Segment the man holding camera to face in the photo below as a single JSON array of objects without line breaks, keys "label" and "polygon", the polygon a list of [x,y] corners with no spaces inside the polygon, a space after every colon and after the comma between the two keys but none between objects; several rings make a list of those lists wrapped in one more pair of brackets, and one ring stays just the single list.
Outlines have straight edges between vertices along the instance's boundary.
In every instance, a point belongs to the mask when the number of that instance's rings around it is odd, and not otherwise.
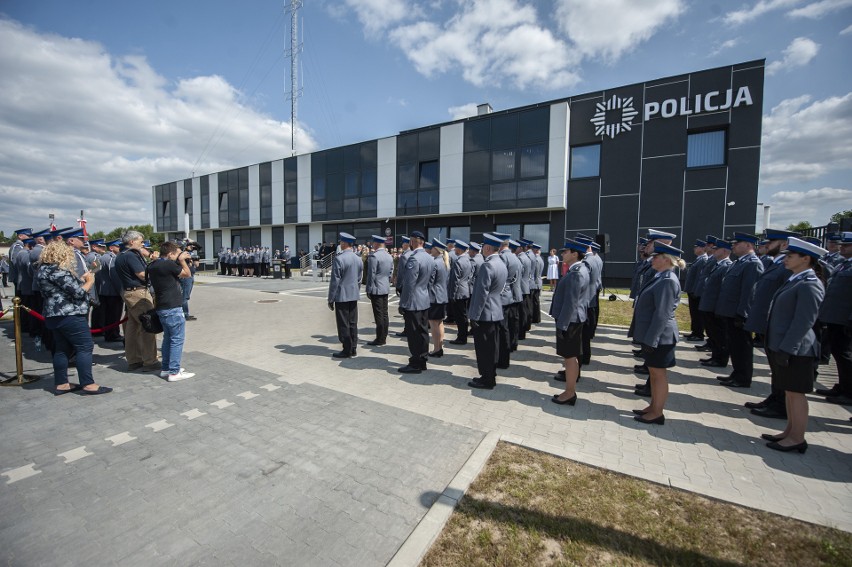
[{"label": "man holding camera to face", "polygon": [[165,242],[160,247],[160,258],[149,265],[147,269],[149,280],[154,289],[155,308],[163,328],[163,335],[161,357],[162,362],[160,376],[172,382],[194,377],[195,373],[188,373],[180,366],[185,335],[185,320],[183,308],[184,298],[181,280],[192,277],[189,265],[191,261],[191,253],[183,250],[175,242]]}]

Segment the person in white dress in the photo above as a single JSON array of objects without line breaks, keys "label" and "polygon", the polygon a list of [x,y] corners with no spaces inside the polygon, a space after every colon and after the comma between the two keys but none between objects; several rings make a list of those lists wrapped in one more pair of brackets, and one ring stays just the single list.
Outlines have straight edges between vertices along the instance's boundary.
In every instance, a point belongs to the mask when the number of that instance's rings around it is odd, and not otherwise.
[{"label": "person in white dress", "polygon": [[551,290],[555,289],[556,284],[559,277],[559,257],[558,257],[555,249],[551,249],[548,260],[547,278],[551,286]]}]

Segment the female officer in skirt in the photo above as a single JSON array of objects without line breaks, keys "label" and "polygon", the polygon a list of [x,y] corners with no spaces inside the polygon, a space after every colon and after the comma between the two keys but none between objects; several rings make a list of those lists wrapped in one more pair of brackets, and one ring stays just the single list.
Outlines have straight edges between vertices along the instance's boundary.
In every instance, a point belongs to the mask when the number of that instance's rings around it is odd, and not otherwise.
[{"label": "female officer in skirt", "polygon": [[646,409],[632,411],[637,414],[634,419],[642,423],[663,425],[665,421],[663,410],[668,395],[667,368],[675,366],[675,346],[678,341],[678,328],[675,318],[675,312],[680,300],[681,289],[678,278],[673,272],[674,267],[684,269],[685,263],[681,258],[681,250],[655,240],[650,267],[657,273],[646,276],[646,282],[639,291],[635,301],[633,332],[629,333],[640,346],[649,371],[651,395],[651,403]]},{"label": "female officer in skirt", "polygon": [[588,268],[582,261],[588,246],[572,240],[567,240],[562,251],[563,264],[568,267],[564,277],[560,279],[552,300],[550,314],[555,319],[556,335],[556,350],[558,355],[563,358],[566,380],[565,391],[552,397],[552,403],[574,406],[577,400],[576,385],[580,370],[579,359],[582,355],[582,329],[587,317],[587,290],[590,283],[590,276]]},{"label": "female officer in skirt", "polygon": [[446,245],[434,237],[431,244],[427,249],[434,258],[434,270],[429,282],[429,290],[430,304],[428,316],[433,346],[433,351],[429,353],[429,357],[438,358],[443,356],[444,322],[447,313],[448,293],[447,287],[449,272],[449,260]]},{"label": "female officer in skirt", "polygon": [[808,419],[808,404],[805,394],[812,391],[820,346],[813,329],[824,295],[824,287],[819,277],[823,270],[817,261],[828,251],[818,246],[794,237],[789,237],[784,266],[794,274],[774,294],[769,313],[765,340],[768,361],[771,369],[773,390],[778,389],[785,391],[788,420],[785,430],[778,435],[762,434],[769,448],[784,452],[797,451],[803,454],[808,447],[804,437]]}]

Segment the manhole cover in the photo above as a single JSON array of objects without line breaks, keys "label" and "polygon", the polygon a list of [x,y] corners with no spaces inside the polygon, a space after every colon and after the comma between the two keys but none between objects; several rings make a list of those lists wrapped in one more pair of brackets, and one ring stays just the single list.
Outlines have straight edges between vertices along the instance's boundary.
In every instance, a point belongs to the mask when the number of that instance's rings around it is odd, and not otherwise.
[{"label": "manhole cover", "polygon": [[276,299],[262,299],[264,300],[260,300],[256,301],[256,303],[261,304],[268,304],[280,302],[282,300]]}]

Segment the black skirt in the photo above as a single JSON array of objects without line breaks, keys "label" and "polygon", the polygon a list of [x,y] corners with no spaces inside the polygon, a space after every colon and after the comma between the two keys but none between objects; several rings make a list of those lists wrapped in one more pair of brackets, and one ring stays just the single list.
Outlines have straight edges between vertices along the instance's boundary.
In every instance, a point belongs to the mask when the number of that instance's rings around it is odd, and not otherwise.
[{"label": "black skirt", "polygon": [[646,365],[650,368],[668,368],[676,366],[675,351],[675,344],[671,344],[669,345],[658,345],[652,352],[647,354],[643,353]]},{"label": "black skirt", "polygon": [[798,393],[812,393],[815,377],[815,357],[789,355],[789,362],[787,366],[780,366],[779,359],[784,353],[767,350],[767,356],[771,371],[771,383],[773,388]]},{"label": "black skirt", "polygon": [[582,335],[583,323],[571,323],[565,332],[557,328],[556,333],[556,348],[557,354],[563,358],[571,358],[583,356]]},{"label": "black skirt", "polygon": [[432,303],[428,310],[428,320],[432,321],[436,321],[438,320],[443,321],[446,316],[446,304],[436,304]]}]

